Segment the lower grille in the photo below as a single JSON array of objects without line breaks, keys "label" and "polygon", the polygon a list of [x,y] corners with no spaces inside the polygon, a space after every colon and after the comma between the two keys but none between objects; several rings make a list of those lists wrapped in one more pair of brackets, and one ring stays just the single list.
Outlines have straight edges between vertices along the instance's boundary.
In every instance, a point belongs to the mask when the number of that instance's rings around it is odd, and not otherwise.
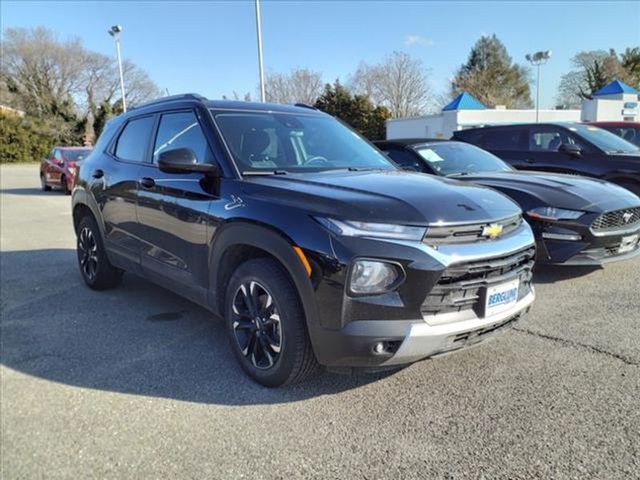
[{"label": "lower grille", "polygon": [[520,279],[520,283],[518,300],[524,298],[531,290],[532,269],[534,264],[535,248],[531,248],[509,255],[475,262],[453,265],[445,270],[436,285],[427,296],[421,307],[422,315],[435,315],[472,309],[479,315],[481,314],[483,289],[492,285],[507,282],[511,280]]},{"label": "lower grille", "polygon": [[613,232],[617,230],[625,230],[636,226],[640,226],[640,207],[621,210],[611,212],[607,212],[599,216],[592,224],[591,229],[594,233],[604,233]]}]

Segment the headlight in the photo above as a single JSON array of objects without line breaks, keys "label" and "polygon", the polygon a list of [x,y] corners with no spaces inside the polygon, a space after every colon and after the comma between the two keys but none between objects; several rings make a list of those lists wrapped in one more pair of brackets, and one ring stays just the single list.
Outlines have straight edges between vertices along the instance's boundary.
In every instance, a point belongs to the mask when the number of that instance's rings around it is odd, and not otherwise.
[{"label": "headlight", "polygon": [[367,237],[421,241],[426,231],[426,227],[420,227],[392,224],[374,223],[355,221],[344,221],[333,219],[315,217],[320,223],[333,232],[339,235],[354,237]]},{"label": "headlight", "polygon": [[402,271],[399,266],[387,262],[371,260],[357,260],[352,264],[349,286],[351,292],[355,294],[377,294],[389,291],[397,286],[404,276]]},{"label": "headlight", "polygon": [[574,220],[580,218],[585,212],[581,211],[569,210],[549,206],[545,207],[541,207],[535,208],[527,212],[528,215],[533,218],[545,220]]}]

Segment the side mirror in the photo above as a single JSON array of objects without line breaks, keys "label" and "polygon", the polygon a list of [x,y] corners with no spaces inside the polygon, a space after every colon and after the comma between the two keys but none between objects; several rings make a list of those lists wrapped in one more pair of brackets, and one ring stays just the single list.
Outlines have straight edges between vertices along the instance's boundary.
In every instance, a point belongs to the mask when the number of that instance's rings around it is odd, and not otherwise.
[{"label": "side mirror", "polygon": [[218,174],[217,166],[209,163],[199,163],[194,151],[189,148],[175,148],[177,149],[168,150],[161,153],[158,158],[158,165],[160,170],[167,173],[181,173],[198,172],[213,176]]},{"label": "side mirror", "polygon": [[578,145],[572,144],[564,143],[559,147],[558,151],[569,155],[578,158],[582,156],[582,150]]}]

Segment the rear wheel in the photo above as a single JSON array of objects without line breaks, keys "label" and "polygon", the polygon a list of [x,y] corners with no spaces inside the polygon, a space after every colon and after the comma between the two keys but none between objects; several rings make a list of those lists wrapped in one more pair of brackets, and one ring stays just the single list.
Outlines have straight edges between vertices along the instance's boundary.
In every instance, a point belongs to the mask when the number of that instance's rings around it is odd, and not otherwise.
[{"label": "rear wheel", "polygon": [[287,273],[274,259],[256,259],[245,262],[234,273],[228,283],[225,300],[225,320],[232,350],[246,373],[257,382],[268,387],[275,387],[301,381],[316,371],[318,365],[312,349],[306,326],[305,315],[296,292],[296,288]]},{"label": "rear wheel", "polygon": [[107,257],[100,234],[98,227],[94,218],[90,216],[85,216],[81,221],[78,228],[77,245],[77,255],[81,274],[86,284],[91,288],[97,290],[101,290],[115,287],[120,283],[123,272],[112,265]]},{"label": "rear wheel", "polygon": [[41,189],[43,191],[50,191],[51,189],[51,187],[47,185],[46,180],[44,174],[41,173],[40,175]]}]

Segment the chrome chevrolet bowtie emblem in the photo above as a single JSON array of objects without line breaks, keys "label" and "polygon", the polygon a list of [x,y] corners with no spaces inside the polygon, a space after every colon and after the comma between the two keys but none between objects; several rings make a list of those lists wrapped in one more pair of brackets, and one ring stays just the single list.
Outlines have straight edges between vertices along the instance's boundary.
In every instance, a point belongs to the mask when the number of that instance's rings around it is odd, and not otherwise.
[{"label": "chrome chevrolet bowtie emblem", "polygon": [[489,239],[494,239],[498,237],[503,231],[504,227],[500,224],[491,224],[487,226],[484,226],[482,232],[482,236],[487,237],[491,238]]},{"label": "chrome chevrolet bowtie emblem", "polygon": [[630,222],[633,217],[633,213],[629,212],[627,212],[623,214],[622,218],[624,223],[626,224]]}]

